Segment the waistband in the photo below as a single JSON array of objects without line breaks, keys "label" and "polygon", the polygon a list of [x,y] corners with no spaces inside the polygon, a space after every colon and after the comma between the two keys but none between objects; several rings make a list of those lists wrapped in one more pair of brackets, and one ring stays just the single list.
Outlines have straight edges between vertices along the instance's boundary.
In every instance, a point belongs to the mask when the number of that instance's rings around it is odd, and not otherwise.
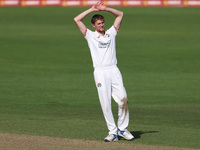
[{"label": "waistband", "polygon": [[105,70],[115,68],[117,67],[117,65],[113,65],[111,66],[99,67],[95,67],[94,70]]}]

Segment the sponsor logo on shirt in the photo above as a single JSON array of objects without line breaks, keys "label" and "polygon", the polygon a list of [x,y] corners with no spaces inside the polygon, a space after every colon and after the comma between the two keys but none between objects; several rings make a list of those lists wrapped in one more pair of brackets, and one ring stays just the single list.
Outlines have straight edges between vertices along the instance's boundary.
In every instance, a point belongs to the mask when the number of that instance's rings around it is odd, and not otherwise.
[{"label": "sponsor logo on shirt", "polygon": [[101,48],[106,48],[110,46],[110,41],[111,43],[110,39],[109,41],[105,43],[106,42],[99,41],[98,47]]}]

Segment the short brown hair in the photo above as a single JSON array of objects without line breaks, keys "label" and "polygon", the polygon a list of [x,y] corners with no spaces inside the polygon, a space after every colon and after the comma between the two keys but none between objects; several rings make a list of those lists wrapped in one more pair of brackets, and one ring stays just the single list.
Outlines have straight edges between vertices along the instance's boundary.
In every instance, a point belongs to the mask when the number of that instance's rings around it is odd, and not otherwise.
[{"label": "short brown hair", "polygon": [[104,16],[103,16],[99,14],[96,14],[92,17],[91,22],[92,24],[96,24],[94,23],[98,20],[104,20]]}]

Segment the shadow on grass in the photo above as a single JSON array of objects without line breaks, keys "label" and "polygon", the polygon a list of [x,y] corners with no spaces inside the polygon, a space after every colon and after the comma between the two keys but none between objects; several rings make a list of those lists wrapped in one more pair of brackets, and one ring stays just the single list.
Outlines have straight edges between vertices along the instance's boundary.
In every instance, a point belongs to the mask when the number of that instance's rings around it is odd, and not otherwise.
[{"label": "shadow on grass", "polygon": [[[134,140],[141,138],[142,133],[143,134],[152,133],[157,133],[160,131],[130,131],[133,136],[134,136]],[[120,137],[119,136],[119,140],[126,140],[124,138]]]}]

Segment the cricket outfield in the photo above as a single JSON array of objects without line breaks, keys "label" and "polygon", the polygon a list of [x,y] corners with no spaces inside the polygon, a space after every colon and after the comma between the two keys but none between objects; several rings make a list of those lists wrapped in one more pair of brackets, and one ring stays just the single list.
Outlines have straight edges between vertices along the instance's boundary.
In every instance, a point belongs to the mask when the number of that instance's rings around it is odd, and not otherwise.
[{"label": "cricket outfield", "polygon": [[[80,33],[73,21],[74,17],[87,8],[77,7],[73,8],[55,7],[0,7],[0,127],[1,139],[8,139],[4,143],[14,140],[19,140],[26,136],[42,138],[54,138],[57,140],[71,139],[71,142],[75,144],[72,139],[77,139],[78,143],[91,142],[103,144],[102,140],[107,136],[107,129],[100,106],[94,81],[92,63],[87,43]],[[169,7],[157,8],[130,8],[121,7],[117,9],[124,11],[124,18],[119,32],[117,36],[117,50],[118,66],[122,73],[129,100],[130,120],[129,130],[134,134],[135,140],[128,142],[122,139],[116,144],[122,145],[127,144],[133,147],[138,145],[157,146],[162,146],[171,148],[190,149],[200,149],[200,130],[199,126],[200,118],[200,45],[200,19],[200,8]],[[106,29],[112,25],[114,17],[110,14],[103,12],[101,13],[106,16]],[[92,29],[90,22],[91,14],[84,21],[88,28]],[[117,105],[113,102],[113,111],[117,119]]]}]

